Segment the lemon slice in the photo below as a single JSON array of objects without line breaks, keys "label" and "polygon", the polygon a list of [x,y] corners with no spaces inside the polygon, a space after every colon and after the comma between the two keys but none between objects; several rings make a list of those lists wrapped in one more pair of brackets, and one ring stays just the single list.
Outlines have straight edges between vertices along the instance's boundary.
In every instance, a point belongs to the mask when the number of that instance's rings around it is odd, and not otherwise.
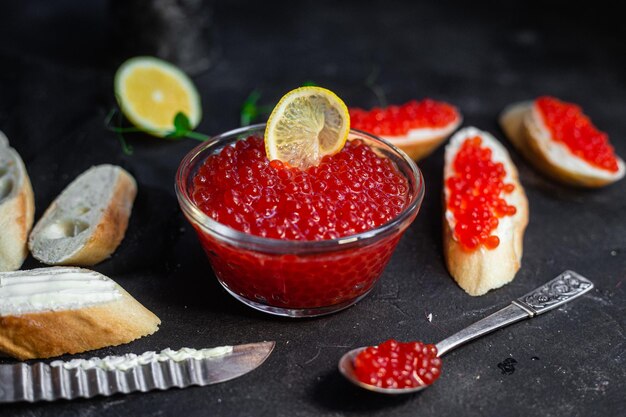
[{"label": "lemon slice", "polygon": [[201,107],[199,95],[193,83],[187,75],[175,66],[165,61],[151,57],[135,57],[124,62],[116,72],[114,83],[115,95],[123,113],[130,122],[140,129],[155,136],[162,137],[175,130],[174,125],[174,119],[177,113],[182,112],[189,120],[191,130],[197,126],[201,118]]},{"label": "lemon slice", "polygon": [[310,86],[293,90],[283,96],[270,115],[265,132],[265,140],[266,154],[271,161],[277,159],[294,167],[305,169],[319,163],[324,156],[334,154],[340,151],[346,142],[350,127],[350,122],[348,109],[343,101],[331,91],[320,87]]}]

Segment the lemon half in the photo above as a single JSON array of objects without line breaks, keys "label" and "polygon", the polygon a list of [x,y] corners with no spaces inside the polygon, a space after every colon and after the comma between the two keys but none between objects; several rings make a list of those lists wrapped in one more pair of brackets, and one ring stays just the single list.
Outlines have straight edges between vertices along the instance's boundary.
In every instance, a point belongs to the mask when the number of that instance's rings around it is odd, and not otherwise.
[{"label": "lemon half", "polygon": [[175,66],[165,61],[152,57],[135,57],[126,61],[120,66],[115,75],[114,86],[116,98],[123,113],[130,122],[140,129],[155,136],[162,137],[175,130],[174,125],[174,119],[177,113],[182,112],[189,119],[191,130],[197,126],[201,118],[201,107],[199,94],[190,78],[182,71]]},{"label": "lemon half", "polygon": [[335,154],[343,148],[347,139],[350,127],[350,122],[348,109],[344,102],[332,91],[317,86],[308,86],[293,90],[283,96],[270,115],[265,132],[265,144],[267,157],[271,160],[277,159],[290,165],[302,169],[318,164],[324,156]]}]

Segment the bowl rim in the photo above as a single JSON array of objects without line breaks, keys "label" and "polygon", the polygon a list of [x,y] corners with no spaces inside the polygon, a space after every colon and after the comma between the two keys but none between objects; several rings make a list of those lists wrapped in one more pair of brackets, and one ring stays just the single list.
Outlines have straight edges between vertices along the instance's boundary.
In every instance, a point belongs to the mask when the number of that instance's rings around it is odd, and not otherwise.
[{"label": "bowl rim", "polygon": [[254,235],[239,231],[216,221],[207,215],[191,200],[186,185],[187,177],[193,162],[207,149],[217,144],[224,139],[258,131],[265,128],[266,123],[261,123],[233,129],[212,137],[189,151],[181,161],[177,170],[175,181],[175,192],[181,208],[185,215],[192,224],[212,236],[238,247],[244,247],[265,252],[291,254],[326,252],[332,250],[345,249],[355,246],[362,246],[365,242],[391,234],[401,225],[415,213],[416,216],[424,197],[425,191],[424,178],[416,163],[403,151],[386,140],[366,132],[356,129],[350,129],[350,134],[354,134],[384,145],[394,152],[408,167],[416,182],[416,190],[412,197],[412,201],[393,219],[373,229],[343,237],[318,241],[310,240],[291,240],[270,238]]}]

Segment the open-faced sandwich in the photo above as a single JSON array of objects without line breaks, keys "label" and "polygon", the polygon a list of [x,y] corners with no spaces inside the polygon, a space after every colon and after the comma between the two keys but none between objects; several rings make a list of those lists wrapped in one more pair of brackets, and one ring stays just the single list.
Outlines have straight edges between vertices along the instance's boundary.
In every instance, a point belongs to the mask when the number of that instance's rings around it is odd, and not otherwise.
[{"label": "open-faced sandwich", "polygon": [[505,133],[518,150],[540,171],[557,180],[567,184],[586,187],[601,187],[614,182],[624,177],[625,171],[624,161],[616,155],[606,133],[599,131],[577,105],[561,101],[552,97],[540,97],[533,101],[514,104],[507,107],[500,116],[500,123]]},{"label": "open-faced sandwich", "polygon": [[457,132],[446,147],[444,173],[444,202],[443,237],[444,253],[448,270],[460,286],[470,295],[482,295],[511,281],[521,265],[523,236],[528,220],[528,202],[523,188],[519,181],[517,171],[505,148],[490,134],[469,126]]},{"label": "open-faced sandwich", "polygon": [[460,126],[462,118],[457,108],[449,104],[429,99],[425,99],[419,102],[414,100],[401,105],[392,105],[385,108],[374,108],[368,111],[357,108],[350,108],[350,127],[368,132],[387,140],[404,151],[413,159],[417,160],[425,158],[432,152]]},{"label": "open-faced sandwich", "polygon": [[127,343],[157,331],[160,320],[111,279],[94,271],[71,267],[50,267],[31,270],[0,273],[0,351],[20,359],[47,358],[69,353],[74,353]]}]

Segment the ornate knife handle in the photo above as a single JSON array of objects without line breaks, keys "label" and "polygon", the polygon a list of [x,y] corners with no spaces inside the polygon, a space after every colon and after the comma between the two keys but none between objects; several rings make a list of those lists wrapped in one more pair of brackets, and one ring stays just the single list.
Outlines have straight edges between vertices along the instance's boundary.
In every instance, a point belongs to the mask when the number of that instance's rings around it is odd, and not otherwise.
[{"label": "ornate knife handle", "polygon": [[539,315],[560,306],[585,293],[593,288],[593,283],[586,278],[573,271],[566,271],[544,285],[513,301],[512,303],[528,311],[531,316]]},{"label": "ornate knife handle", "polygon": [[565,271],[554,279],[523,296],[513,301],[509,305],[485,318],[467,327],[437,344],[438,357],[461,345],[493,331],[526,318],[531,318],[556,308],[586,293],[594,287],[593,283],[586,278],[572,271]]}]

